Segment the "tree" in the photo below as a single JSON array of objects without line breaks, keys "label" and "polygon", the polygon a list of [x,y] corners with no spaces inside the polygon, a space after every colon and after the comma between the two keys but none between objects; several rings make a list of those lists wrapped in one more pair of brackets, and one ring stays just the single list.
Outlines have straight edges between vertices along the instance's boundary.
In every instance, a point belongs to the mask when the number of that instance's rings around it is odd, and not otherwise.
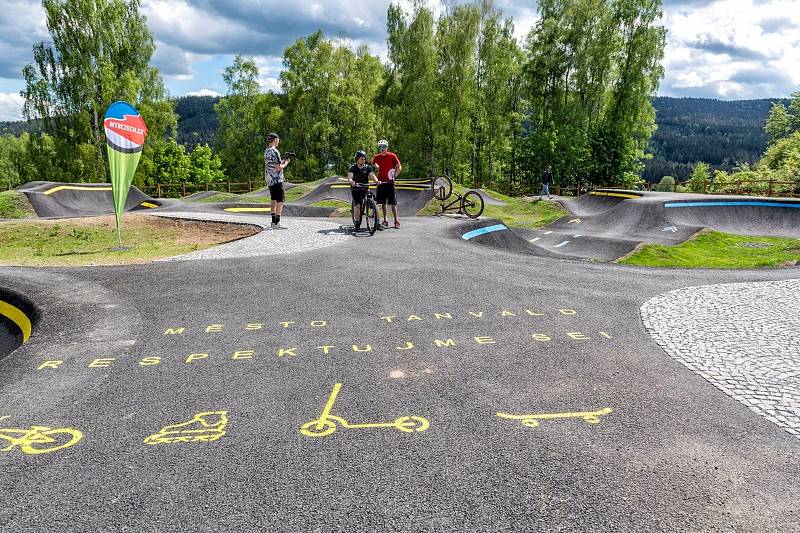
[{"label": "tree", "polygon": [[436,171],[441,171],[441,164],[437,161],[436,126],[438,111],[436,104],[442,100],[437,85],[438,75],[434,16],[423,0],[413,0],[411,14],[407,15],[399,4],[391,4],[387,12],[388,47],[389,62],[385,84],[382,92],[385,97],[387,120],[395,130],[396,145],[403,158],[405,172],[412,176],[425,177]]},{"label": "tree", "polygon": [[142,178],[147,185],[162,184],[179,184],[189,181],[191,168],[191,160],[186,154],[183,146],[176,143],[174,139],[155,143],[147,148],[150,152],[148,162],[137,175],[141,174]]},{"label": "tree", "polygon": [[190,181],[196,184],[208,183],[224,179],[221,162],[218,156],[214,154],[207,144],[197,146],[191,151],[189,177]]},{"label": "tree", "polygon": [[708,164],[703,162],[700,162],[695,165],[687,183],[688,191],[695,193],[699,193],[706,192],[708,184],[708,180],[710,179],[710,168]]},{"label": "tree", "polygon": [[661,180],[657,186],[656,186],[655,190],[661,192],[673,192],[675,187],[675,178],[671,176],[663,176]]},{"label": "tree", "polygon": [[286,96],[283,118],[291,145],[298,156],[289,168],[293,174],[314,179],[323,177],[328,171],[344,172],[352,162],[354,152],[358,149],[370,150],[378,140],[379,131],[388,137],[381,126],[375,102],[383,79],[383,70],[379,59],[369,54],[365,47],[360,47],[354,52],[344,42],[335,43],[324,38],[323,32],[317,32],[306,38],[299,39],[285,50],[281,83]]},{"label": "tree", "polygon": [[[140,0],[42,0],[52,43],[37,43],[33,48],[34,62],[23,69],[26,87],[21,94],[25,97],[24,114],[26,119],[39,121],[44,132],[52,137],[55,149],[54,158],[45,164],[60,166],[66,179],[105,181],[103,117],[108,106],[116,100],[126,100],[138,108],[149,128],[149,142],[157,142],[176,126],[173,104],[166,99],[163,83],[157,69],[148,65],[154,50],[153,38],[140,11]],[[74,157],[77,149],[81,157]]]},{"label": "tree", "polygon": [[766,134],[770,145],[787,136],[791,133],[791,118],[787,112],[786,106],[781,102],[774,103],[764,128]]},{"label": "tree", "polygon": [[661,0],[540,0],[538,4],[540,18],[527,37],[524,89],[529,103],[527,118],[526,160],[536,176],[547,163],[553,164],[556,179],[563,184],[573,183],[587,177],[594,183],[633,182],[641,170],[645,149],[654,129],[655,114],[650,100],[656,91],[663,72],[661,65],[665,43],[665,29],[657,24],[661,16]]},{"label": "tree", "polygon": [[223,78],[228,88],[227,95],[214,106],[219,122],[219,127],[216,138],[216,148],[228,176],[233,179],[242,180],[256,179],[263,174],[263,159],[262,154],[266,144],[265,135],[259,128],[259,109],[260,89],[258,81],[259,71],[255,61],[240,54],[235,57],[233,64],[225,69]]},{"label": "tree", "polygon": [[23,138],[8,134],[4,135],[0,135],[0,190],[15,188],[24,182],[20,180],[25,177],[25,166],[27,162],[26,144]]}]

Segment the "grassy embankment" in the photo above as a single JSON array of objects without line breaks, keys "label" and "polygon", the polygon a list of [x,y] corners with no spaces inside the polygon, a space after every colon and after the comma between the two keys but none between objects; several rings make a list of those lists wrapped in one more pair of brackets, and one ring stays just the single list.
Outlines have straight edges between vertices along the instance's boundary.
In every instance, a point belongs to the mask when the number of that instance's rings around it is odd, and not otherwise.
[{"label": "grassy embankment", "polygon": [[[196,201],[207,203],[214,203],[233,200],[244,203],[270,203],[272,199],[268,196],[259,196],[252,194],[266,190],[266,187],[255,190],[251,193],[241,194],[222,192]],[[309,182],[296,184],[296,186],[285,191],[285,201],[290,202],[295,201],[310,193],[322,183],[326,178]]]},{"label": "grassy embankment", "polygon": [[16,219],[31,218],[35,217],[35,213],[26,199],[24,194],[16,191],[5,191],[0,193],[0,218]]},{"label": "grassy embankment", "polygon": [[122,233],[122,243],[129,251],[111,251],[117,244],[114,216],[93,217],[74,219],[11,221],[0,224],[0,265],[51,266],[71,266],[139,263],[207,248],[217,244],[241,238],[255,233],[256,229],[243,225],[223,224],[174,220],[141,215],[126,214],[123,220]]},{"label": "grassy embankment", "polygon": [[[496,206],[486,204],[482,216],[498,219],[510,227],[521,228],[535,228],[549,224],[568,214],[559,204],[545,201],[529,201],[521,198],[511,197],[492,191],[486,190],[488,195],[507,204],[503,206]],[[417,214],[422,215],[433,215],[440,212],[440,201],[434,198]],[[455,194],[465,194],[470,189],[454,183],[453,195],[446,203],[455,199]]]},{"label": "grassy embankment", "polygon": [[753,268],[791,266],[800,261],[800,240],[787,238],[744,236],[733,235],[714,231],[700,233],[680,245],[672,246],[645,244],[635,254],[617,261],[622,264],[653,267],[682,268],[747,269]]}]

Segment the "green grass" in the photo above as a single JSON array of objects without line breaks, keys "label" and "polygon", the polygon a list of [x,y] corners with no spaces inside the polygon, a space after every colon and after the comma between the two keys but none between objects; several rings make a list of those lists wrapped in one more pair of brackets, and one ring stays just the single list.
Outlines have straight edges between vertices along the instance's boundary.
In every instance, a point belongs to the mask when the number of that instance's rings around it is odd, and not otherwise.
[{"label": "green grass", "polygon": [[221,202],[235,198],[239,196],[239,195],[232,193],[222,192],[197,200],[189,200],[205,203],[214,203]]},{"label": "green grass", "polygon": [[328,199],[326,200],[322,200],[311,204],[312,206],[327,207],[350,209],[351,204],[342,200],[334,199]]},{"label": "green grass", "polygon": [[[268,196],[254,196],[252,193],[264,191],[267,187],[263,187],[246,194],[238,194],[223,192],[195,201],[207,203],[217,203],[232,200],[236,200],[245,203],[270,203],[272,199]],[[321,184],[327,178],[323,178],[311,182],[301,183],[285,192],[285,202],[292,202],[305,196],[311,192]]]},{"label": "green grass", "polygon": [[[559,204],[542,201],[529,201],[519,198],[511,197],[492,191],[485,191],[495,199],[506,202],[506,206],[494,206],[486,204],[482,216],[499,219],[509,227],[524,228],[535,228],[549,224],[568,214]],[[417,215],[432,215],[440,212],[440,201],[433,198]],[[454,183],[453,195],[448,202],[453,200],[456,193],[463,194],[470,189]]]},{"label": "green grass", "polygon": [[323,178],[312,182],[300,183],[285,192],[285,201],[290,202],[295,201],[305,196],[310,193],[320,185],[328,178]]},{"label": "green grass", "polygon": [[800,261],[800,240],[787,238],[741,236],[712,231],[699,234],[680,245],[670,246],[651,244],[644,245],[637,253],[617,261],[622,264],[640,266],[686,268],[740,269],[784,266]]},{"label": "green grass", "polygon": [[113,216],[95,217],[80,219],[14,221],[0,223],[0,265],[49,266],[70,266],[138,263],[157,258],[167,257],[210,247],[216,242],[222,242],[243,236],[247,231],[231,234],[207,232],[195,222],[193,227],[181,221],[173,221],[151,217],[126,215],[123,220],[122,233],[122,245],[131,249],[124,252],[110,250],[118,244]]},{"label": "green grass", "polygon": [[0,218],[19,219],[35,217],[35,213],[25,197],[23,193],[15,191],[5,191],[0,193]]}]

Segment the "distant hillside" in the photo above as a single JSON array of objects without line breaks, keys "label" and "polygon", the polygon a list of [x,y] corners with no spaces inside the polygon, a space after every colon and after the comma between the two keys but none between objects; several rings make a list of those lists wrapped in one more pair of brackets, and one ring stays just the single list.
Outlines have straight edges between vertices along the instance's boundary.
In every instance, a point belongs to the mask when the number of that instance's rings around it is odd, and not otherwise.
[{"label": "distant hillside", "polygon": [[175,110],[179,117],[177,141],[185,146],[187,151],[191,151],[197,144],[207,144],[213,147],[215,136],[218,126],[218,120],[213,106],[219,101],[220,97],[200,96],[187,96],[176,99]]},{"label": "distant hillside", "polygon": [[657,97],[653,102],[656,112],[657,130],[652,137],[648,152],[655,156],[646,163],[644,177],[649,181],[658,181],[663,175],[669,175],[682,179],[688,176],[694,163],[704,161],[716,168],[730,170],[738,163],[755,163],[767,147],[763,128],[774,100],[757,100],[723,101],[711,99]]},{"label": "distant hillside", "polygon": [[[654,158],[646,162],[644,176],[649,181],[658,181],[666,174],[682,179],[688,176],[694,163],[704,161],[716,168],[730,170],[739,162],[755,163],[767,147],[763,128],[774,100],[757,100],[723,101],[711,99],[656,97],[653,102],[656,112],[657,130],[654,134],[648,150]],[[179,116],[177,140],[190,151],[198,144],[206,143],[213,147],[218,121],[213,106],[220,99],[216,97],[187,96],[176,99],[176,112]],[[18,134],[28,128],[25,122],[0,122],[0,133]]]}]

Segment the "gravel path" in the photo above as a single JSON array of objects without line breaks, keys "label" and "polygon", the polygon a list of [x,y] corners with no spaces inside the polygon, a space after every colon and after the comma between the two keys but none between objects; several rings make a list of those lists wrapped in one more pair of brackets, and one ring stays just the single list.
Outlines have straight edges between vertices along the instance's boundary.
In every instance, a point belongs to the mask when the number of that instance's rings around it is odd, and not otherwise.
[{"label": "gravel path", "polygon": [[269,229],[270,218],[263,216],[245,216],[207,213],[176,212],[167,214],[159,214],[154,216],[195,220],[249,224],[261,227],[265,230],[253,236],[210,248],[165,259],[162,261],[182,261],[204,259],[224,259],[288,254],[318,249],[336,245],[348,239],[350,233],[338,223],[325,220],[292,218],[282,220],[281,224],[288,229],[274,230]]},{"label": "gravel path", "polygon": [[666,293],[650,300],[641,307],[641,316],[647,330],[669,355],[757,413],[758,413],[800,439],[800,328],[800,280],[728,284],[685,288]]}]

